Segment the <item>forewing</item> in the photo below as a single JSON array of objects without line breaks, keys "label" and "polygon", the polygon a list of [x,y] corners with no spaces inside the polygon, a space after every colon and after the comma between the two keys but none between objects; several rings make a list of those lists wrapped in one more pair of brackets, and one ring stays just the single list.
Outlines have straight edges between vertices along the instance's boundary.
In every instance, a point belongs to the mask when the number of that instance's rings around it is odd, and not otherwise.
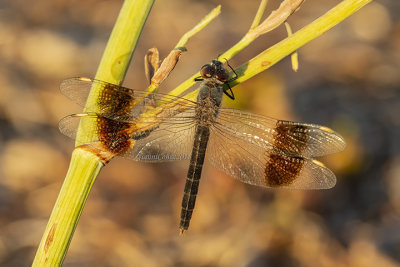
[{"label": "forewing", "polygon": [[324,189],[333,187],[336,182],[335,175],[321,163],[315,160],[298,156],[279,153],[277,154],[271,154],[262,147],[253,142],[250,142],[239,135],[231,134],[227,134],[224,128],[214,125],[211,129],[210,141],[207,150],[206,157],[213,166],[231,176],[245,183],[265,187],[277,187],[299,189]]},{"label": "forewing", "polygon": [[[61,83],[60,88],[61,92],[73,101],[78,104],[85,107],[85,112],[94,112],[100,115],[111,119],[123,121],[132,121],[142,114],[150,111],[154,112],[154,116],[159,116],[160,113],[164,117],[173,115],[196,105],[195,102],[179,97],[156,93],[151,93],[144,91],[136,90],[98,80],[87,78],[70,78]],[[92,88],[96,89],[99,93],[96,103],[87,105],[86,101],[89,93]]]},{"label": "forewing", "polygon": [[83,107],[85,104],[91,88],[93,80],[89,78],[82,78],[79,77],[75,78],[70,78],[62,81],[60,85],[60,92],[69,98],[74,102]]},{"label": "forewing", "polygon": [[256,115],[252,113],[233,109],[221,109],[218,117],[215,123],[220,130],[234,137],[245,141],[254,145],[262,147],[265,151],[270,152],[288,154],[296,156],[301,156],[307,158],[317,157],[342,151],[345,147],[345,141],[340,135],[329,128],[324,126],[279,120],[267,117]]}]

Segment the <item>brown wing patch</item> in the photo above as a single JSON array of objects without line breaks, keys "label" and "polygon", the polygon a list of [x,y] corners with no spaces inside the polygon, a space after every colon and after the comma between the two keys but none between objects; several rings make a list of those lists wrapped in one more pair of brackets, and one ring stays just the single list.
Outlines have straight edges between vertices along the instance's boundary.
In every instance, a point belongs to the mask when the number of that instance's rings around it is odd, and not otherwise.
[{"label": "brown wing patch", "polygon": [[111,114],[114,116],[121,116],[129,114],[130,110],[132,109],[135,104],[134,91],[128,88],[104,82],[103,88],[100,95],[98,99],[98,104],[100,107],[102,114]]},{"label": "brown wing patch", "polygon": [[275,187],[277,186],[290,185],[296,178],[302,169],[304,164],[304,158],[298,157],[293,157],[285,155],[270,155],[269,157],[270,159],[267,164],[265,170],[265,182],[267,186]]},{"label": "brown wing patch", "polygon": [[[307,126],[293,124],[287,121],[278,121],[275,130],[274,138],[275,142],[274,145],[277,149],[285,151],[296,151],[298,155],[303,151],[307,144],[311,136],[308,134],[308,130]],[[297,139],[293,139],[292,137],[293,136]],[[289,134],[291,135],[289,138]]]},{"label": "brown wing patch", "polygon": [[[272,187],[292,184],[303,168],[304,162],[304,158],[294,155],[292,156],[285,154],[289,151],[294,151],[299,155],[306,148],[309,137],[306,126],[299,125],[295,125],[285,121],[279,121],[275,129],[274,140],[274,151],[270,154],[268,154],[269,160],[266,165],[265,170],[265,184]],[[291,136],[295,136],[296,139],[289,137],[289,132]]]},{"label": "brown wing patch", "polygon": [[135,124],[109,119],[98,115],[97,120],[97,124],[99,137],[99,141],[107,148],[107,150],[116,155],[120,154],[127,151],[127,150],[131,149],[133,140],[129,138],[132,134],[132,133],[137,131]]},{"label": "brown wing patch", "polygon": [[[98,99],[98,104],[101,110],[101,114],[106,116],[97,116],[97,123],[99,140],[106,149],[114,155],[118,155],[125,152],[133,147],[135,141],[131,139],[132,134],[138,131],[136,124],[127,122],[130,116],[130,112],[136,103],[133,90],[128,88],[104,82],[102,91]],[[111,119],[113,118],[118,118],[118,120]]]}]

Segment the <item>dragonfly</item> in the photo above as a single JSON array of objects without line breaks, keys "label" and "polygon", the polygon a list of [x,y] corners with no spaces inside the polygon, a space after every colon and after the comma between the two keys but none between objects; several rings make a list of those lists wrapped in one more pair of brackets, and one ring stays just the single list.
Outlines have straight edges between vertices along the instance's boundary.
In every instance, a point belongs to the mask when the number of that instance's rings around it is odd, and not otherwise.
[{"label": "dragonfly", "polygon": [[[269,188],[306,189],[330,189],[336,184],[336,178],[333,172],[315,158],[343,151],[346,145],[342,136],[326,126],[275,119],[241,110],[221,107],[224,94],[234,100],[234,96],[229,83],[238,77],[229,78],[229,72],[220,61],[214,60],[200,69],[201,76],[194,79],[200,83],[197,100],[193,101],[184,97],[173,96],[136,90],[98,80],[87,78],[72,78],[62,81],[60,88],[61,92],[79,105],[84,106],[90,90],[94,86],[102,89],[96,104],[86,105],[84,113],[68,115],[59,122],[59,128],[62,133],[74,139],[84,147],[99,155],[106,162],[115,155],[143,162],[158,162],[190,159],[181,208],[180,233],[188,230],[195,205],[203,166],[205,160],[218,169],[244,183]],[[76,135],[79,124],[92,125],[95,135]]]}]

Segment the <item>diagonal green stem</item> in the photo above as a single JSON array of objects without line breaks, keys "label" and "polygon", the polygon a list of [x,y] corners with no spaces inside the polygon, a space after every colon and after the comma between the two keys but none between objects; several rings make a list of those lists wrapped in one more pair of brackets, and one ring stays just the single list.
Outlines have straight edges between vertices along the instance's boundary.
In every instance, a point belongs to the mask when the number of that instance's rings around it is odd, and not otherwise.
[{"label": "diagonal green stem", "polygon": [[240,77],[230,84],[232,87],[246,80],[267,69],[314,39],[318,37],[348,17],[373,0],[345,0],[317,19],[297,32],[278,43],[267,49],[252,59],[235,69],[239,76]]},{"label": "diagonal green stem", "polygon": [[[60,266],[64,260],[66,254],[85,202],[88,196],[95,179],[103,166],[103,164],[99,161],[97,156],[91,153],[77,148],[73,153],[71,160],[69,169],[54,207],[40,244],[32,266]],[[85,166],[80,168],[74,167],[82,164],[83,162]]]},{"label": "diagonal green stem", "polygon": [[[311,23],[292,35],[264,51],[249,61],[243,64],[235,70],[240,77],[229,85],[234,86],[246,80],[267,69],[309,42],[316,38],[336,25],[348,17],[373,0],[344,0],[316,20]],[[254,39],[248,37],[246,34],[242,39],[227,51],[219,57],[229,59],[248,46]],[[178,95],[182,94],[195,84],[194,78],[201,74],[197,73],[182,83],[169,93],[172,95]],[[193,100],[195,98],[197,91],[193,91],[184,97]]]}]

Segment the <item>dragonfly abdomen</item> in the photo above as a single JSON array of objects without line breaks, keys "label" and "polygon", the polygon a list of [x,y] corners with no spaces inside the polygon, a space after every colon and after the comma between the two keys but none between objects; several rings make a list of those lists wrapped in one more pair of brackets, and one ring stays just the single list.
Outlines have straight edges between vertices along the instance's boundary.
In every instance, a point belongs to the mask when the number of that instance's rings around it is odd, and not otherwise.
[{"label": "dragonfly abdomen", "polygon": [[210,129],[206,126],[198,125],[196,128],[191,158],[184,191],[184,196],[182,201],[181,218],[180,225],[181,233],[188,229],[194,208],[200,180],[202,169],[204,162],[207,144],[209,139]]}]

